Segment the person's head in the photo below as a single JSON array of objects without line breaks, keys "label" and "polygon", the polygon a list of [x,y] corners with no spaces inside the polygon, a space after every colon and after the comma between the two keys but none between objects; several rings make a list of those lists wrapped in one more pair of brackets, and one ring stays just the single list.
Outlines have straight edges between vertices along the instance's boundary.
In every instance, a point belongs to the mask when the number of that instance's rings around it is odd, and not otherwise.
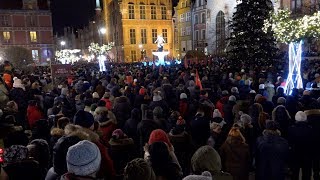
[{"label": "person's head", "polygon": [[94,122],[94,118],[92,114],[83,110],[79,110],[75,115],[73,119],[73,121],[75,125],[78,125],[85,128],[92,129],[93,129]]},{"label": "person's head", "polygon": [[226,140],[229,144],[236,143],[245,143],[245,139],[240,130],[239,127],[232,127],[228,134],[227,140]]},{"label": "person's head", "polygon": [[131,112],[131,118],[134,119],[141,120],[141,113],[139,109],[138,108],[134,108]]},{"label": "person's head", "polygon": [[170,154],[169,153],[168,146],[163,142],[154,142],[148,147],[148,151],[150,154],[150,158],[151,166],[153,167],[153,171],[154,169],[156,175],[160,175],[158,174],[161,173],[161,169],[165,168],[165,167],[171,160]]},{"label": "person's head", "polygon": [[40,167],[47,168],[49,167],[50,153],[48,142],[42,139],[36,139],[32,141],[31,141],[27,147],[28,149],[29,154],[29,158],[33,158],[35,160],[39,163]]},{"label": "person's head", "polygon": [[307,121],[307,117],[306,113],[302,111],[298,111],[295,116],[295,120],[298,122],[306,122]]},{"label": "person's head", "polygon": [[212,176],[210,172],[206,171],[204,172],[200,175],[191,175],[187,176],[184,178],[182,179],[185,180],[212,180]]},{"label": "person's head", "polygon": [[284,88],[280,86],[276,89],[278,94],[280,95],[284,94]]},{"label": "person's head", "polygon": [[62,175],[66,173],[68,171],[67,168],[66,157],[68,150],[69,147],[77,143],[82,140],[79,137],[75,136],[63,136],[65,137],[61,137],[54,146],[53,149],[53,166],[54,170],[58,175]]},{"label": "person's head", "polygon": [[139,158],[129,161],[124,170],[124,180],[156,180],[156,177],[153,170],[149,164],[143,159]]},{"label": "person's head", "polygon": [[286,103],[286,99],[283,97],[279,97],[277,100],[277,104],[280,105],[285,105]]},{"label": "person's head", "polygon": [[157,118],[159,118],[163,117],[163,109],[159,106],[158,106],[154,108],[153,112],[153,116]]},{"label": "person's head", "polygon": [[249,115],[244,113],[241,111],[239,112],[240,118],[240,120],[243,125],[246,126],[251,124],[252,119]]},{"label": "person's head", "polygon": [[199,148],[193,155],[191,159],[191,169],[194,174],[200,175],[201,173],[205,171],[209,171],[212,175],[219,174],[221,170],[221,159],[217,151],[210,146],[206,145]]},{"label": "person's head", "polygon": [[57,128],[62,129],[63,129],[67,126],[66,125],[70,123],[70,119],[66,117],[62,117],[58,119],[57,122]]},{"label": "person's head", "polygon": [[68,148],[68,151],[66,156],[67,166],[68,172],[78,176],[89,176],[95,178],[97,172],[99,171],[101,162],[101,154],[99,148],[93,143],[89,141],[85,140],[83,140],[72,146]]},{"label": "person's head", "polygon": [[153,130],[150,135],[148,143],[150,145],[156,142],[162,142],[169,146],[170,148],[172,145],[167,135],[164,131],[160,129],[155,129],[157,130]]},{"label": "person's head", "polygon": [[219,117],[214,117],[216,118],[212,118],[212,120],[210,122],[210,130],[213,132],[220,134],[222,130],[223,127],[226,123],[223,118]]}]

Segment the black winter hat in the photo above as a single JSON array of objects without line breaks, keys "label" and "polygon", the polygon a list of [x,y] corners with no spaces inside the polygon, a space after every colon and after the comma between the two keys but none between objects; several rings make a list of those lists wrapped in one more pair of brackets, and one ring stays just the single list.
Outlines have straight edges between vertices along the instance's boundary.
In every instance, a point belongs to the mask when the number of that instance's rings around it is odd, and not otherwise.
[{"label": "black winter hat", "polygon": [[67,172],[67,168],[66,157],[68,150],[69,147],[74,145],[80,141],[82,140],[80,138],[76,136],[72,136],[68,137],[64,136],[59,139],[53,148],[53,165],[55,173],[59,174],[57,175],[62,175],[66,173]]},{"label": "black winter hat", "polygon": [[85,128],[90,128],[94,123],[94,118],[92,114],[83,110],[79,110],[75,115],[73,121],[75,125],[78,125]]}]

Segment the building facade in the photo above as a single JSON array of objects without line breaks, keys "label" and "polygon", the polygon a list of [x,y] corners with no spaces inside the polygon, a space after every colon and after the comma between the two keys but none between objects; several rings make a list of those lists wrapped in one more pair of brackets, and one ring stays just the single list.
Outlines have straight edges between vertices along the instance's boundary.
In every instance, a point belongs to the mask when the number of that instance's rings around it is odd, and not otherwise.
[{"label": "building facade", "polygon": [[51,13],[47,5],[47,9],[39,9],[39,6],[37,0],[22,0],[23,4],[19,7],[14,7],[14,10],[10,9],[0,9],[0,48],[6,48],[16,46],[24,47],[30,50],[32,54],[33,59],[36,64],[42,64],[47,62],[48,58],[50,59],[54,57],[54,41],[52,23]]},{"label": "building facade", "polygon": [[207,18],[208,15],[207,10],[207,0],[195,0],[192,6],[192,11],[193,33],[193,46],[194,50],[202,52],[206,52],[207,46]]},{"label": "building facade", "polygon": [[193,42],[192,44],[193,37],[192,16],[191,1],[189,0],[179,0],[178,4],[175,8],[176,17],[176,21],[175,23],[177,27],[177,36],[176,34],[177,40],[177,52],[179,56],[184,57],[188,50],[193,50]]},{"label": "building facade", "polygon": [[107,34],[107,41],[115,43],[115,47],[113,50],[116,62],[132,62],[147,61],[155,59],[151,53],[158,50],[157,46],[155,42],[158,35],[162,35],[165,41],[164,47],[164,51],[170,51],[169,57],[173,55],[173,37],[172,14],[172,4],[171,0],[103,0],[104,9],[104,13],[103,13],[106,24]]}]

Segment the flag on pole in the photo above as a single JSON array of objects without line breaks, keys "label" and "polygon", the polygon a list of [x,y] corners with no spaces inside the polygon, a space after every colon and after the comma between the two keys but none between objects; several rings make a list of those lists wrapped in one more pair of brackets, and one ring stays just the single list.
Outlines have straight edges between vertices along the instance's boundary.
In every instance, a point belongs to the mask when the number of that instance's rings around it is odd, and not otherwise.
[{"label": "flag on pole", "polygon": [[196,70],[196,86],[199,86],[200,88],[200,90],[204,89],[202,88],[202,84],[198,73],[198,70]]}]

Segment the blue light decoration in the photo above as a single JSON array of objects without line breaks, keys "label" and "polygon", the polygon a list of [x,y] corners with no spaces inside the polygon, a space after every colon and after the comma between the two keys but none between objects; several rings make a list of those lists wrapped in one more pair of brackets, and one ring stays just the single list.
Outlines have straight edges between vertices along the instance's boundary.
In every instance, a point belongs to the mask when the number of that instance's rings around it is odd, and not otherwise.
[{"label": "blue light decoration", "polygon": [[142,62],[143,64],[143,66],[147,66],[147,62]]},{"label": "blue light decoration", "polygon": [[286,94],[290,95],[292,93],[292,89],[295,88],[299,89],[304,87],[303,86],[301,75],[301,62],[302,58],[301,57],[302,51],[302,47],[303,41],[302,40],[298,42],[291,42],[289,45],[289,71],[288,75],[284,89]]},{"label": "blue light decoration", "polygon": [[151,66],[153,65],[153,61],[149,61],[148,65]]},{"label": "blue light decoration", "polygon": [[170,64],[170,61],[166,61],[165,64],[168,66],[170,66],[171,62]]},{"label": "blue light decoration", "polygon": [[178,63],[178,65],[182,63],[182,61],[177,59],[175,61],[177,65]]},{"label": "blue light decoration", "polygon": [[101,55],[98,57],[99,65],[100,72],[102,72],[106,71],[105,60],[106,62],[106,56],[102,55]]}]

